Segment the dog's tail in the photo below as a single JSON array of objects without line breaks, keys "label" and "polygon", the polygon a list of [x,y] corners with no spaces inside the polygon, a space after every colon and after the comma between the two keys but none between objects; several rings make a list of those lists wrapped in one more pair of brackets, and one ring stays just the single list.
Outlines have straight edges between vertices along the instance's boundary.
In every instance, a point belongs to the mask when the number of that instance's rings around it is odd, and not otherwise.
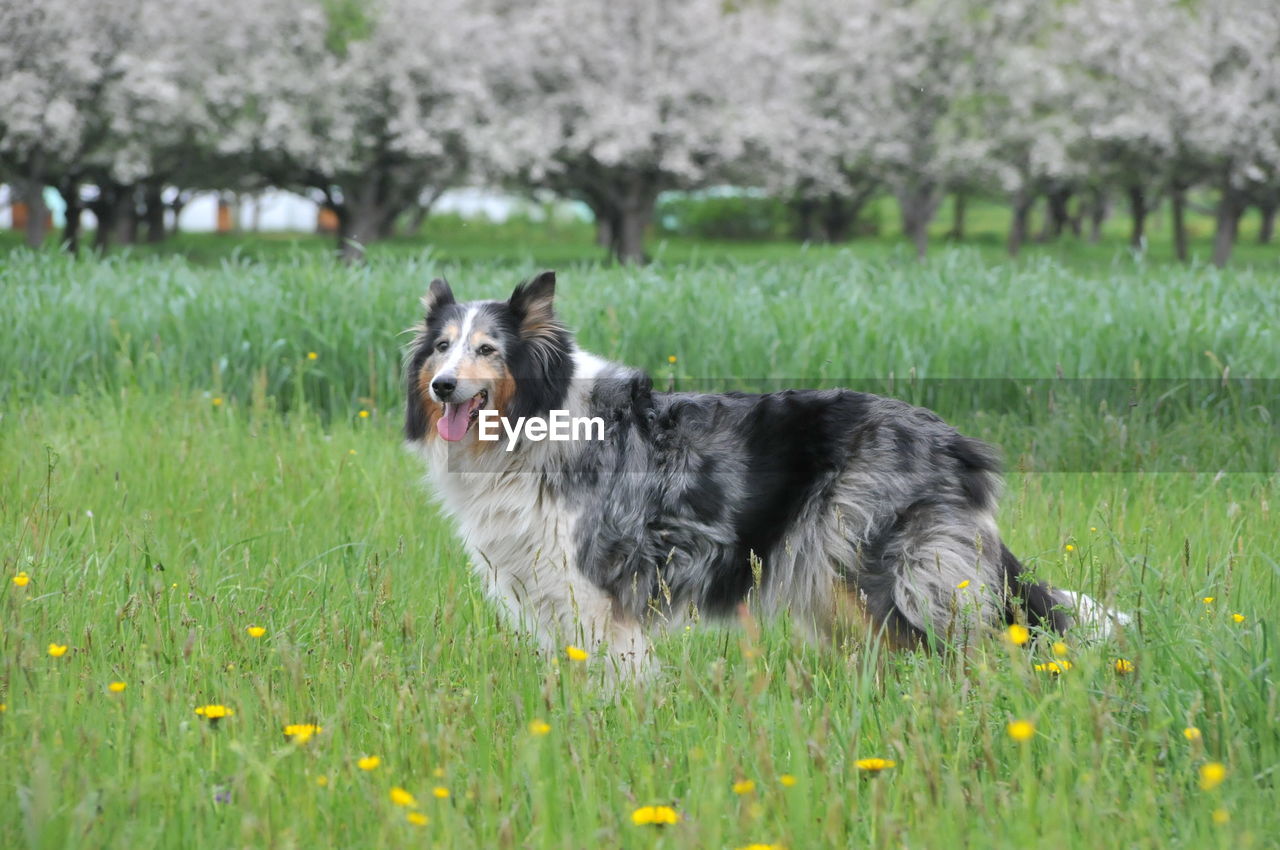
[{"label": "dog's tail", "polygon": [[1133,618],[1129,614],[1109,609],[1086,594],[1053,588],[1046,583],[1030,581],[1024,575],[1024,567],[1005,545],[1001,544],[1001,563],[1005,582],[1010,594],[1006,615],[1010,623],[1017,621],[1019,607],[1024,611],[1028,624],[1063,634],[1069,630],[1087,640],[1104,640],[1110,637],[1116,628],[1130,623]]}]

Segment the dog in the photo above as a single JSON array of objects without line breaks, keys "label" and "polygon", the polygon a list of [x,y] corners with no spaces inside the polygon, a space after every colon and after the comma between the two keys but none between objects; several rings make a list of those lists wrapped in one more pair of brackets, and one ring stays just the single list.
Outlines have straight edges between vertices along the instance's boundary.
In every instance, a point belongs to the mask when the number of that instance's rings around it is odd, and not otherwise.
[{"label": "dog", "polygon": [[[931,411],[889,398],[845,390],[707,394],[656,391],[648,374],[583,352],[554,311],[555,273],[548,271],[517,285],[507,301],[459,302],[445,280],[433,280],[422,302],[425,314],[406,353],[405,439],[426,461],[430,485],[459,530],[474,569],[514,624],[531,632],[549,650],[569,642],[610,658],[616,671],[642,674],[653,666],[650,637],[677,624],[732,615],[746,602],[766,615],[786,611],[815,640],[840,640],[852,630],[896,648],[958,646],[987,628],[1021,621],[1059,634],[1084,623],[1103,636],[1127,618],[1085,596],[1030,580],[997,531],[995,513],[1001,482],[998,456],[987,444],[962,435]],[[482,439],[493,417],[519,422],[550,416],[554,410],[599,423],[598,439],[551,440],[509,429],[507,443]]]}]

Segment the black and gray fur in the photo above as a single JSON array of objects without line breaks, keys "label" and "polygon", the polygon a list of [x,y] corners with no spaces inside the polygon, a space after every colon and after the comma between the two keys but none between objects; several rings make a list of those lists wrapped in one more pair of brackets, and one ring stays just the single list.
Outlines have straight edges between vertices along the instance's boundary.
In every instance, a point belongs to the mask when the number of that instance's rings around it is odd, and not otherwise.
[{"label": "black and gray fur", "polygon": [[[978,628],[1019,621],[1062,633],[1073,623],[1065,608],[1085,610],[1075,595],[1026,579],[1022,565],[1002,542],[994,519],[1001,483],[997,455],[988,445],[958,433],[932,412],[889,398],[843,390],[704,394],[656,392],[647,374],[579,351],[557,320],[548,325],[555,275],[547,273],[517,288],[510,301],[456,304],[446,286],[428,301],[427,317],[409,354],[407,437],[428,458],[432,479],[446,510],[457,520],[475,566],[512,615],[552,645],[566,636],[633,654],[647,650],[644,633],[676,621],[728,615],[749,600],[766,612],[787,611],[816,636],[833,636],[851,617],[898,646],[939,646],[970,638]],[[523,443],[508,455],[500,446],[445,442],[428,432],[422,373],[442,322],[461,322],[465,310],[499,339],[506,368],[516,378],[515,407],[525,415],[557,408],[606,420],[604,441]],[[541,311],[534,338],[527,339],[523,320],[532,292]]]}]

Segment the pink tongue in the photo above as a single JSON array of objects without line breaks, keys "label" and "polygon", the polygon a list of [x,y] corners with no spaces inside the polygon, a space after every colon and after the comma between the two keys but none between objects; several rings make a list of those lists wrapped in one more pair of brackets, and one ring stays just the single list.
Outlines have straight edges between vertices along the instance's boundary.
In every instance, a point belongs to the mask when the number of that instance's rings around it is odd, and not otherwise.
[{"label": "pink tongue", "polygon": [[479,406],[479,399],[473,399],[466,403],[460,404],[444,403],[444,414],[438,422],[439,433],[446,441],[458,441],[462,439],[468,430],[470,413]]}]

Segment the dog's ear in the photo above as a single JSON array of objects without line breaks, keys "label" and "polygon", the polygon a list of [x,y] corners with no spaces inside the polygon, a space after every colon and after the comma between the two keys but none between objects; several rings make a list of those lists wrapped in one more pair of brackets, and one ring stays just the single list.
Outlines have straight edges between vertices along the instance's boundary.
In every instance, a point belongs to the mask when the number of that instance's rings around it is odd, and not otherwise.
[{"label": "dog's ear", "polygon": [[545,271],[530,280],[519,284],[513,292],[509,300],[509,306],[519,323],[521,336],[538,336],[556,325],[553,309],[556,277],[554,271]]},{"label": "dog's ear", "polygon": [[442,278],[437,278],[432,281],[426,294],[422,297],[421,302],[426,315],[430,316],[433,312],[443,307],[456,303],[454,295],[447,281]]}]

